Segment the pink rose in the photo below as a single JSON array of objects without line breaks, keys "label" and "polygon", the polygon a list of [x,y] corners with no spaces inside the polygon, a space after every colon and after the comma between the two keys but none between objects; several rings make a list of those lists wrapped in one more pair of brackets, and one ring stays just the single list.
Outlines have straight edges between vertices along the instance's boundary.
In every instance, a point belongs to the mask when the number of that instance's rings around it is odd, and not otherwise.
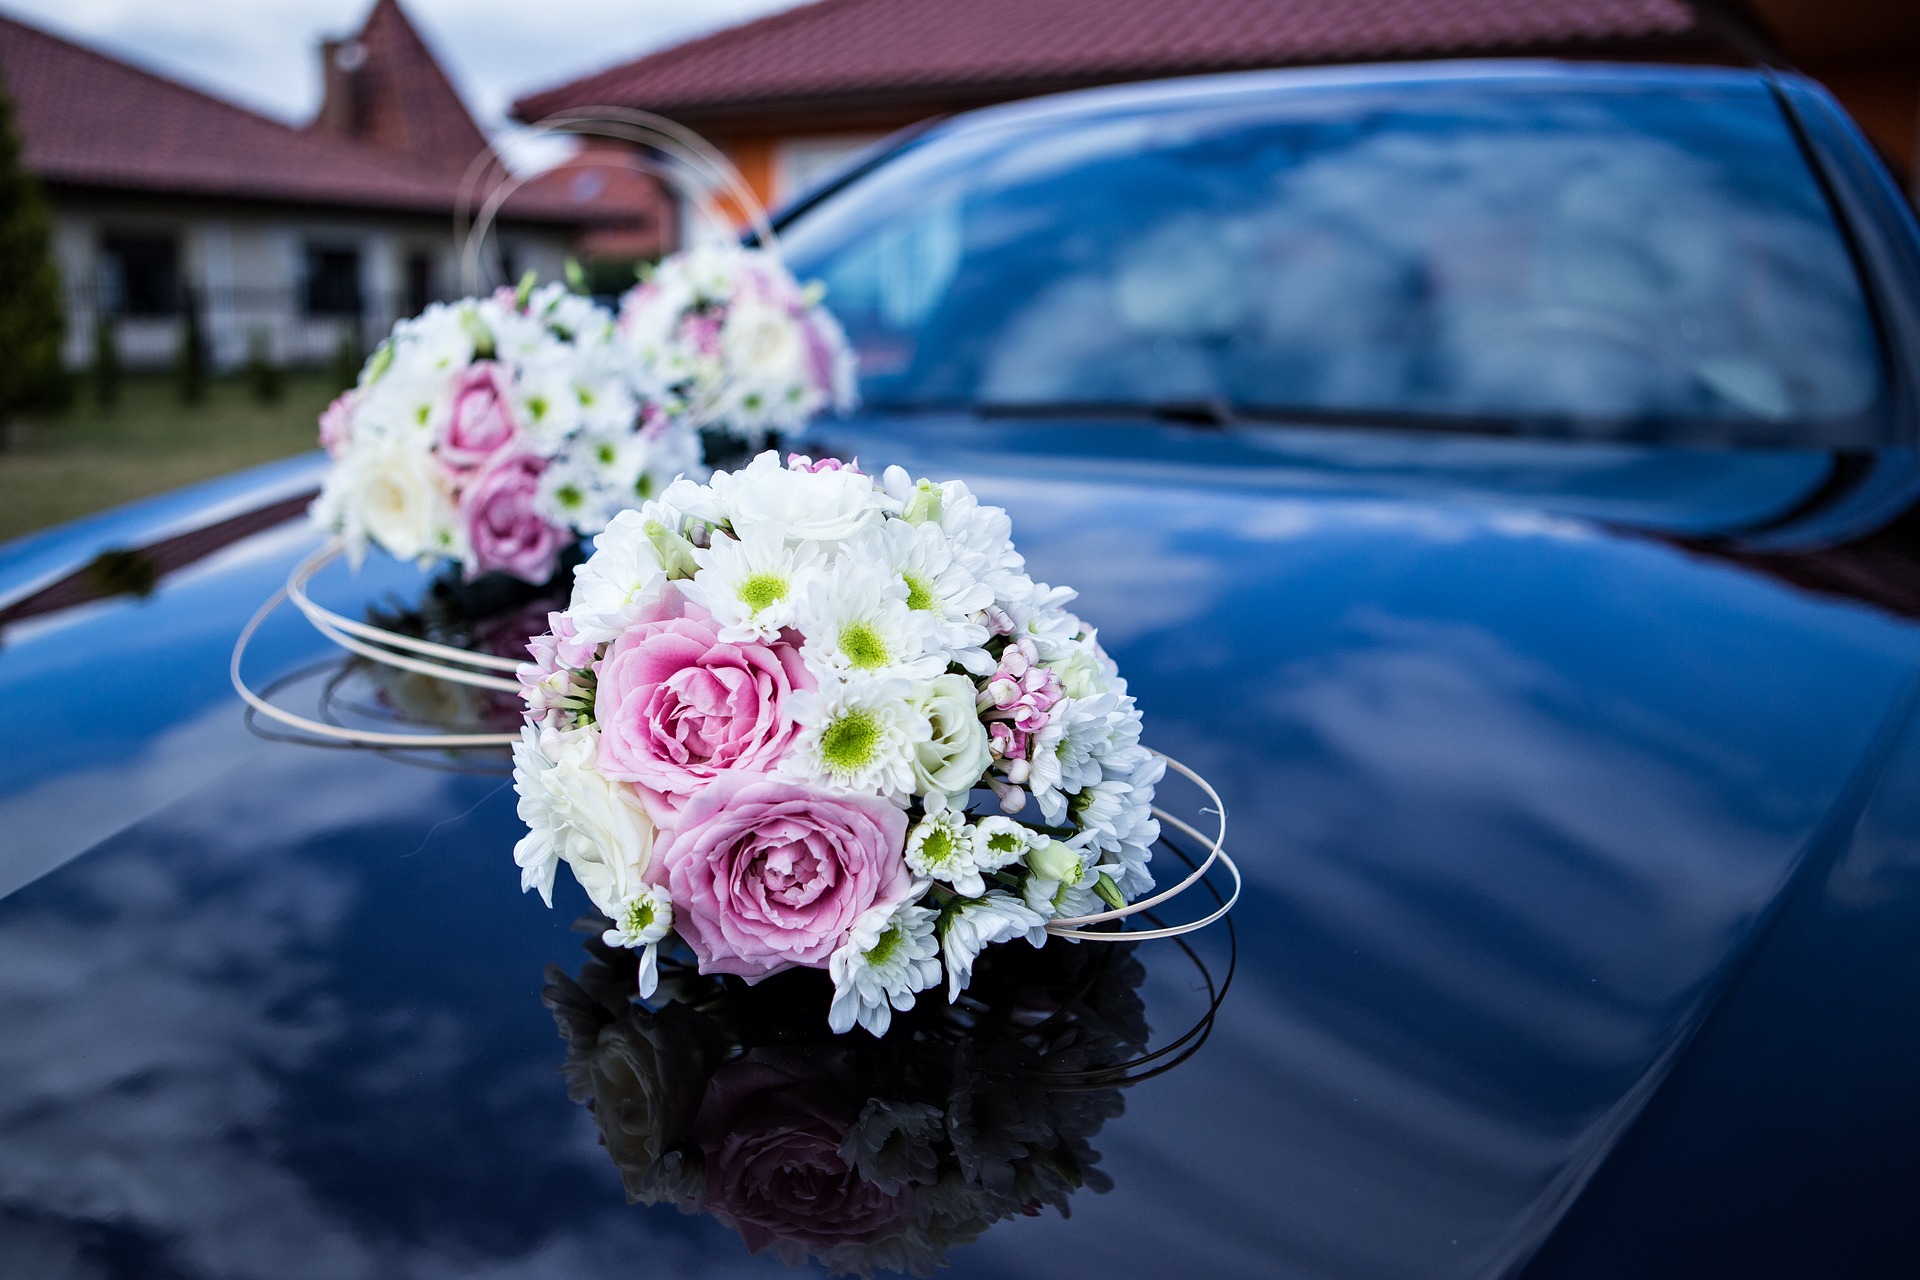
[{"label": "pink rose", "polygon": [[479,468],[518,438],[519,430],[510,408],[507,373],[493,361],[479,361],[462,371],[453,381],[451,413],[439,451],[440,459],[457,472]]},{"label": "pink rose", "polygon": [[708,614],[696,606],[682,605],[670,616],[637,624],[616,640],[599,666],[594,716],[601,728],[597,763],[606,777],[638,784],[657,823],[670,824],[674,811],[721,772],[736,769],[767,773],[786,753],[798,729],[785,705],[792,691],[814,686],[795,644],[722,643]]},{"label": "pink rose", "polygon": [[861,1177],[839,1152],[863,1099],[851,1089],[854,1064],[847,1052],[759,1048],[717,1071],[708,1083],[692,1131],[702,1150],[707,1208],[738,1231],[753,1254],[785,1241],[816,1250],[874,1242],[905,1226],[914,1202],[904,1193],[888,1194]]},{"label": "pink rose", "polygon": [[352,417],[361,397],[358,388],[352,388],[344,392],[328,405],[319,418],[319,442],[329,456],[336,459],[343,455],[351,442]]},{"label": "pink rose", "polygon": [[793,966],[823,967],[856,918],[875,905],[895,906],[912,896],[912,878],[903,859],[906,813],[881,798],[826,790],[794,781],[736,771],[721,774],[689,800],[657,844],[648,875],[667,884],[674,909],[676,930],[696,953],[702,973],[731,973],[752,982]]},{"label": "pink rose", "polygon": [[474,569],[478,571],[503,571],[533,583],[544,583],[552,574],[558,554],[571,535],[545,521],[537,512],[535,499],[538,479],[546,464],[532,455],[518,454],[498,459],[478,475],[461,495],[460,503],[465,520]]},{"label": "pink rose", "polygon": [[856,475],[863,474],[859,469],[857,458],[850,462],[844,462],[834,457],[825,457],[818,461],[807,455],[791,452],[788,457],[788,468],[793,471],[814,474],[826,472],[836,472],[844,470]]}]

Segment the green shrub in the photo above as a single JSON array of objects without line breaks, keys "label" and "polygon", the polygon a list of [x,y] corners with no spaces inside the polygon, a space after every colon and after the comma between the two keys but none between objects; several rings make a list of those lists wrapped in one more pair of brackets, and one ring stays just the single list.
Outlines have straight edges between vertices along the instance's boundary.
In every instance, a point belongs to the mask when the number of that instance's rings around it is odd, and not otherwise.
[{"label": "green shrub", "polygon": [[363,363],[354,327],[349,325],[342,328],[331,366],[330,379],[339,390],[349,389],[356,383]]},{"label": "green shrub", "polygon": [[265,330],[256,328],[249,336],[249,354],[246,369],[246,378],[249,389],[255,400],[264,404],[278,403],[284,396],[284,373],[272,358],[270,334]]},{"label": "green shrub", "polygon": [[21,167],[19,141],[13,128],[11,100],[0,86],[0,353],[0,446],[5,443],[9,423],[22,411],[61,407],[71,394],[71,384],[62,364],[65,323],[61,283],[51,250],[50,220],[38,181]]},{"label": "green shrub", "polygon": [[110,410],[119,402],[121,387],[121,369],[118,351],[118,329],[116,317],[103,312],[96,318],[93,335],[93,353],[91,373],[91,385],[96,405],[103,410]]},{"label": "green shrub", "polygon": [[197,291],[191,286],[183,286],[181,290],[182,311],[176,361],[176,389],[182,403],[192,405],[203,403],[207,393],[208,361]]}]

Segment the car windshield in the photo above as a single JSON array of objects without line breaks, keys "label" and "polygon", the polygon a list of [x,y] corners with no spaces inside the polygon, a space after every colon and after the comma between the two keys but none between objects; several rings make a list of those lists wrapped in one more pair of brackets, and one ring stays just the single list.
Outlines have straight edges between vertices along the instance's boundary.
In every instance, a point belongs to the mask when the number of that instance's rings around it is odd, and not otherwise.
[{"label": "car windshield", "polygon": [[822,281],[859,354],[863,397],[872,409],[996,408],[1035,412],[1196,406],[1244,417],[1719,443],[1867,445],[1883,436],[1884,377],[1872,317],[1825,198],[1773,97],[1756,82],[1584,86],[1522,80],[1218,94],[1102,111],[964,120],[936,130],[792,220],[782,242],[797,272]]}]

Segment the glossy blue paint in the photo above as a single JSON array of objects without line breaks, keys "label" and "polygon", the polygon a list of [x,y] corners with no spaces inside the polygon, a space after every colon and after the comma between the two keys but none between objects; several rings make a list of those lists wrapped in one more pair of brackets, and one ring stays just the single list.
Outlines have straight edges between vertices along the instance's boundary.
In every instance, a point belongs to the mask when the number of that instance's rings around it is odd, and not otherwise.
[{"label": "glossy blue paint", "polygon": [[[1094,1143],[1115,1189],[996,1227],[953,1258],[959,1275],[1481,1276],[1911,1274],[1920,1252],[1906,1212],[1920,1137],[1914,1094],[1920,820],[1912,713],[1920,630],[1898,602],[1917,585],[1911,538],[1815,539],[1877,473],[1882,511],[1911,466],[1897,448],[1848,473],[1829,456],[1233,428],[868,418],[823,433],[862,462],[962,478],[1009,511],[1035,577],[1071,584],[1145,707],[1151,743],[1200,768],[1227,798],[1248,893],[1237,910],[1239,970],[1208,1045],[1175,1072],[1133,1088]],[[513,800],[502,776],[269,741],[249,731],[224,680],[231,637],[314,539],[294,523],[247,538],[164,581],[150,598],[105,600],[12,623],[0,637],[0,695],[10,726],[0,798],[0,1274],[100,1276],[783,1274],[711,1218],[634,1207],[557,1072],[566,1052],[540,999],[544,965],[580,968],[573,889],[550,911],[517,889]],[[249,488],[281,498],[289,473],[272,472],[40,541],[33,583],[98,551],[227,514]],[[1147,1015],[1162,1036],[1189,1024],[1203,1003],[1183,958],[1145,947]],[[348,612],[420,590],[417,572],[378,559],[320,581],[319,598]],[[328,656],[325,643],[293,617],[270,624],[250,660],[261,682]],[[1776,524],[1769,547],[1715,542],[1713,533]]]}]

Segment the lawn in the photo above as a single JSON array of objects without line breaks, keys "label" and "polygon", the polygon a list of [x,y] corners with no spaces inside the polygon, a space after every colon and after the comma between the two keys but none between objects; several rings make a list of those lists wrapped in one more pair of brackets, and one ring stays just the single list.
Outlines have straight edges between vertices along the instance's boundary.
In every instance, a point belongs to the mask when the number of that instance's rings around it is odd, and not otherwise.
[{"label": "lawn", "polygon": [[315,448],[317,416],[338,386],[331,374],[313,372],[287,373],[279,400],[266,404],[257,398],[243,379],[214,379],[200,405],[182,404],[170,377],[128,375],[116,405],[101,409],[83,384],[71,409],[59,416],[24,419],[16,425],[9,449],[0,453],[0,541],[138,498]]}]

